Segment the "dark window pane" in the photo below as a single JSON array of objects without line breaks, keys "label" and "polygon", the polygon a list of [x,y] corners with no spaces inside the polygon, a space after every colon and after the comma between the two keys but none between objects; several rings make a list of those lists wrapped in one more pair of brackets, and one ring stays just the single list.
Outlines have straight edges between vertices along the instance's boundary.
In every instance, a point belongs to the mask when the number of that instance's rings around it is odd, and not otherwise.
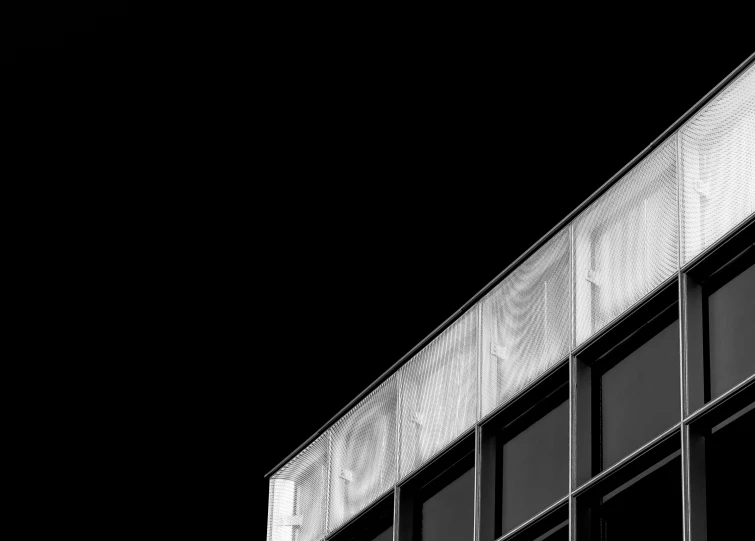
[{"label": "dark window pane", "polygon": [[680,420],[679,345],[679,328],[677,320],[619,362],[602,376],[602,412],[602,463],[604,469],[612,465]]},{"label": "dark window pane", "polygon": [[753,460],[753,442],[755,442],[755,410],[751,410],[706,438],[706,475],[708,540],[727,539],[743,539],[741,532],[752,531],[752,500],[751,493],[755,484],[755,464]]},{"label": "dark window pane", "polygon": [[569,413],[567,400],[503,445],[502,452],[502,522],[504,534],[567,494],[568,490],[568,474],[569,458],[568,449]]},{"label": "dark window pane", "polygon": [[708,297],[710,372],[711,398],[719,396],[755,372],[755,266],[751,266]]},{"label": "dark window pane", "polygon": [[602,520],[601,528],[605,534],[601,538],[613,541],[635,541],[645,539],[671,541],[677,539],[681,540],[683,527],[682,510],[681,459],[677,457],[657,470],[649,474],[603,503],[600,512]]},{"label": "dark window pane", "polygon": [[392,541],[393,535],[393,528],[392,526],[386,530],[373,539],[375,540],[373,541]]},{"label": "dark window pane", "polygon": [[569,537],[568,532],[568,527],[563,527],[555,532],[538,538],[534,541],[568,541]]},{"label": "dark window pane", "polygon": [[425,501],[422,506],[422,541],[460,541],[471,540],[473,536],[474,468],[472,468]]}]

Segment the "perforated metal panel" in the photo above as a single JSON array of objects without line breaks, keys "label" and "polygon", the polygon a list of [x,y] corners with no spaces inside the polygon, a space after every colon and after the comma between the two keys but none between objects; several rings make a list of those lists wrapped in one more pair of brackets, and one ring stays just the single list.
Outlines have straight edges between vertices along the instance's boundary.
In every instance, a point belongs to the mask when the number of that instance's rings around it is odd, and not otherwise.
[{"label": "perforated metal panel", "polygon": [[681,129],[681,155],[682,167],[681,200],[683,240],[682,249],[683,263],[687,263],[755,211],[755,66],[754,64],[705,107]]},{"label": "perforated metal panel", "polygon": [[478,305],[475,306],[441,334],[405,365],[400,370],[401,391],[400,436],[400,473],[401,479],[418,468],[465,430],[476,422],[477,399],[478,317]]},{"label": "perforated metal panel", "polygon": [[673,135],[637,165],[610,189],[578,216],[573,224],[575,269],[574,281],[575,299],[576,343],[580,344],[624,312],[678,270],[678,222],[676,164],[676,135]]},{"label": "perforated metal panel", "polygon": [[267,541],[320,541],[325,535],[325,518],[327,510],[328,453],[328,432],[317,439],[281,469],[271,478]]},{"label": "perforated metal panel", "polygon": [[395,374],[364,399],[333,426],[331,444],[331,471],[328,531],[334,531],[392,487],[396,480],[396,449],[398,389],[397,378]]},{"label": "perforated metal panel", "polygon": [[482,415],[485,415],[514,396],[555,363],[568,355],[571,335],[570,252],[569,228],[559,233],[511,273],[483,300],[482,313],[483,344],[482,349],[482,379],[481,383]]}]

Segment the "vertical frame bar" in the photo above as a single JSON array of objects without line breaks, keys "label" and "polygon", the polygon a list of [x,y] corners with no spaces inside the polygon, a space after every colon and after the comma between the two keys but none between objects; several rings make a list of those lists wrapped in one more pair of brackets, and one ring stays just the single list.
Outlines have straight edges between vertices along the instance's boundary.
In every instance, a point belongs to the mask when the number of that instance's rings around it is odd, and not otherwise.
[{"label": "vertical frame bar", "polygon": [[326,477],[325,509],[324,530],[324,534],[326,537],[329,533],[330,497],[330,480],[332,465],[331,463],[333,455],[332,450],[332,431],[329,427],[327,431],[327,442],[326,465],[326,469],[325,473]]},{"label": "vertical frame bar", "polygon": [[569,517],[568,533],[570,541],[576,541],[576,503],[573,493],[576,487],[576,408],[576,361],[573,355],[570,354],[569,359],[569,445],[569,499],[568,503]]},{"label": "vertical frame bar", "polygon": [[480,437],[481,427],[478,425],[475,426],[475,452],[474,479],[474,508],[473,541],[479,541],[480,535],[480,514],[481,510],[480,505],[480,493],[481,489],[480,485],[481,467],[481,441]]},{"label": "vertical frame bar", "polygon": [[394,499],[393,522],[393,541],[399,541],[399,535],[400,515],[399,511],[400,501],[400,491],[398,485],[394,485]]},{"label": "vertical frame bar", "polygon": [[474,524],[473,541],[479,541],[480,535],[480,529],[481,509],[480,505],[481,481],[481,428],[479,423],[482,413],[482,380],[481,376],[482,372],[483,325],[482,316],[483,318],[482,301],[479,301],[477,308],[477,318],[478,316],[477,328],[477,408],[475,428],[475,438],[474,495]]},{"label": "vertical frame bar", "polygon": [[686,343],[687,327],[686,320],[686,288],[681,270],[685,241],[683,232],[682,213],[682,198],[683,164],[681,146],[681,130],[677,130],[674,135],[675,139],[676,161],[676,196],[678,224],[678,251],[677,266],[679,270],[677,275],[678,281],[679,338],[679,354],[680,364],[679,368],[680,380],[680,416],[681,428],[680,432],[682,492],[682,541],[689,541],[689,467],[689,436],[688,431],[683,422],[686,416],[688,400],[687,396]]},{"label": "vertical frame bar", "polygon": [[678,274],[679,308],[680,379],[680,418],[682,422],[680,433],[681,440],[682,498],[683,541],[690,541],[690,479],[689,475],[690,465],[689,428],[683,422],[687,414],[688,392],[686,362],[686,339],[687,335],[686,312],[686,295],[685,276],[680,270]]},{"label": "vertical frame bar", "polygon": [[573,493],[576,488],[577,471],[576,434],[576,360],[573,355],[576,342],[576,333],[575,314],[576,310],[575,283],[574,224],[574,220],[568,225],[569,229],[570,252],[569,256],[570,264],[570,293],[571,305],[570,330],[571,334],[570,339],[569,371],[570,407],[570,436],[569,443],[570,461],[569,484],[569,523],[568,527],[569,535],[569,541],[576,541],[577,537],[576,526],[576,502]]},{"label": "vertical frame bar", "polygon": [[394,514],[393,541],[399,541],[399,530],[401,517],[400,514],[400,492],[398,484],[400,479],[400,465],[401,447],[402,443],[401,438],[402,411],[403,389],[403,371],[399,370],[396,374],[397,381],[396,434],[396,453],[395,457],[396,479],[394,485]]}]

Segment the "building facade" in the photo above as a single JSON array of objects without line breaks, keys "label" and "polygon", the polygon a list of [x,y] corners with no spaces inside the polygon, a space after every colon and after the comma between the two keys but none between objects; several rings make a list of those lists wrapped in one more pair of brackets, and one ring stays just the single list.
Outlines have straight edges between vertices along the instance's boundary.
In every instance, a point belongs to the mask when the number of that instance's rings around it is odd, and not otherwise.
[{"label": "building facade", "polygon": [[755,486],[751,446],[755,424],[755,64],[752,56],[697,105],[501,275],[498,281],[469,302],[454,320],[372,386],[348,410],[270,474],[267,541],[567,540],[679,539],[698,541],[737,538],[752,506],[731,485]]}]

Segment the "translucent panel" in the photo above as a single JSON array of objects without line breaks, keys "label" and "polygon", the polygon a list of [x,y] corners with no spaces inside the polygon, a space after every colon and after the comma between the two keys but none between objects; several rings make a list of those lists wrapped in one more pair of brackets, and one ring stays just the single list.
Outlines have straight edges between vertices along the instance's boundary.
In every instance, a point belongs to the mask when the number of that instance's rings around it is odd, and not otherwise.
[{"label": "translucent panel", "polygon": [[356,406],[333,426],[331,438],[331,471],[329,507],[329,531],[335,530],[393,486],[396,479],[397,379],[394,375]]},{"label": "translucent panel", "polygon": [[569,278],[570,267],[569,232],[567,228],[558,234],[516,269],[484,300],[482,305],[483,337],[481,393],[483,416],[488,413],[523,389],[556,362],[568,356],[570,337],[571,301]]},{"label": "translucent panel", "polygon": [[688,262],[755,211],[755,65],[753,65],[704,108],[682,128],[680,141],[682,167],[681,202],[683,237],[682,263]]},{"label": "translucent panel", "polygon": [[574,222],[576,329],[577,346],[616,318],[678,270],[678,217],[676,183],[676,136],[674,135],[625,175],[621,180],[586,209]]},{"label": "translucent panel", "polygon": [[320,541],[325,535],[325,519],[327,504],[328,432],[317,439],[281,469],[271,478],[270,487],[267,541]]},{"label": "translucent panel", "polygon": [[418,468],[465,430],[476,422],[477,386],[477,363],[478,305],[474,307],[427,346],[400,370],[402,394],[401,402],[400,455],[400,472],[401,478]]}]

